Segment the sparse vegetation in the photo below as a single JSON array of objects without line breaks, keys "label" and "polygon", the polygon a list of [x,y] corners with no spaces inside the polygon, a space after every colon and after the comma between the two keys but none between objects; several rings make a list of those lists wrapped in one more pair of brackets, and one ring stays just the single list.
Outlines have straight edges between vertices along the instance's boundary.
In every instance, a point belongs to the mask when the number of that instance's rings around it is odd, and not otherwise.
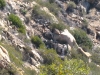
[{"label": "sparse vegetation", "polygon": [[43,18],[51,20],[51,16],[46,13],[45,11],[40,9],[40,8],[41,7],[36,5],[33,9],[33,15],[42,17]]},{"label": "sparse vegetation", "polygon": [[8,18],[9,20],[10,21],[11,21],[13,25],[15,25],[18,29],[19,32],[24,33],[25,33],[25,27],[22,23],[22,22],[19,17],[14,14],[10,14]]},{"label": "sparse vegetation", "polygon": [[5,0],[0,0],[0,9],[3,9],[6,5],[6,4]]},{"label": "sparse vegetation", "polygon": [[60,11],[60,7],[58,7],[58,6],[54,1],[54,0],[43,1],[39,0],[34,0],[43,7],[47,7],[50,11],[51,12],[55,15],[57,15],[58,11]]},{"label": "sparse vegetation", "polygon": [[44,63],[40,68],[40,75],[67,75],[65,74],[72,75],[85,75],[89,74],[90,69],[89,68],[86,64],[85,66],[85,64],[82,60],[76,59],[72,59],[70,60],[66,59],[63,61],[59,58],[58,57],[58,56],[55,51],[56,50],[49,50],[45,49],[47,50],[43,49],[44,50],[39,50],[43,52],[42,55],[44,59]]},{"label": "sparse vegetation", "polygon": [[51,23],[51,28],[60,30],[64,30],[66,27],[66,26],[62,24],[58,24],[54,23],[52,25]]},{"label": "sparse vegetation", "polygon": [[59,13],[57,12],[61,10],[57,5],[56,3],[50,3],[48,2],[43,5],[48,8],[50,11],[51,12],[55,15],[57,15]]}]

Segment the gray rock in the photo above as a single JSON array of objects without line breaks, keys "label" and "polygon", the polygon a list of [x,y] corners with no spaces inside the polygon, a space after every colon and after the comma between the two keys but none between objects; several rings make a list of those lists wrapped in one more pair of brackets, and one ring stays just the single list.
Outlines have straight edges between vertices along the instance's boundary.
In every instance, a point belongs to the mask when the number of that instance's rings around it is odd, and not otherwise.
[{"label": "gray rock", "polygon": [[89,2],[85,1],[82,1],[80,5],[80,10],[81,8],[82,12],[87,13],[89,9],[90,5]]},{"label": "gray rock", "polygon": [[100,9],[100,0],[96,6],[97,9]]},{"label": "gray rock", "polygon": [[9,56],[8,52],[4,47],[0,45],[0,68],[6,68],[9,64],[11,62]]}]

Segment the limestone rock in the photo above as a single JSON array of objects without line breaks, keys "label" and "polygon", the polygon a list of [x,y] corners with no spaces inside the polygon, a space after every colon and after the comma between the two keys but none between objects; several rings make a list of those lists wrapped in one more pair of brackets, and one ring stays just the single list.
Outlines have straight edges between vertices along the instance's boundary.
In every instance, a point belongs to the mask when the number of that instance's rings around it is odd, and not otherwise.
[{"label": "limestone rock", "polygon": [[8,52],[4,47],[0,45],[0,67],[2,68],[6,68],[7,65],[11,62],[9,56]]},{"label": "limestone rock", "polygon": [[13,34],[12,33],[8,31],[4,31],[4,32],[6,36],[11,42],[12,44],[20,50],[23,48],[25,48],[25,46],[22,41]]},{"label": "limestone rock", "polygon": [[43,58],[35,51],[37,50],[31,50],[31,54],[35,57],[33,58],[39,62],[43,62]]}]

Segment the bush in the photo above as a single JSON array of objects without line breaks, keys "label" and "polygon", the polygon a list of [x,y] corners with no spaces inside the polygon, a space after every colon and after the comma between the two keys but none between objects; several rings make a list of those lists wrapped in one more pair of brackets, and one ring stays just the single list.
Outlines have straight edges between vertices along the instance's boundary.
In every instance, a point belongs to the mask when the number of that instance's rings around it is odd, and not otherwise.
[{"label": "bush", "polygon": [[[45,65],[41,66],[40,71],[40,75],[88,75],[90,70],[88,66],[86,65],[85,64],[82,60],[72,59],[71,60],[59,61],[57,62],[59,63],[53,63],[50,65]],[[55,58],[55,60],[56,60],[56,59]]]},{"label": "bush", "polygon": [[80,29],[77,29],[73,31],[72,34],[73,34],[75,38],[77,43],[82,47],[82,46],[88,49],[92,49],[92,42],[84,31]]},{"label": "bush", "polygon": [[68,8],[73,8],[71,9],[76,8],[76,4],[72,1],[70,1],[68,5]]},{"label": "bush", "polygon": [[6,4],[5,0],[0,0],[0,9],[3,9],[4,8]]},{"label": "bush", "polygon": [[18,28],[19,32],[24,33],[25,33],[25,27],[22,23],[22,22],[19,17],[13,14],[10,14],[8,18],[9,20],[10,21],[11,21],[13,25],[14,25]]},{"label": "bush", "polygon": [[35,36],[31,38],[31,42],[37,46],[38,47],[42,46],[40,45],[44,45],[44,44],[41,39],[37,36]]},{"label": "bush", "polygon": [[62,24],[57,24],[53,23],[52,25],[51,23],[51,27],[54,29],[63,30],[67,27]]}]

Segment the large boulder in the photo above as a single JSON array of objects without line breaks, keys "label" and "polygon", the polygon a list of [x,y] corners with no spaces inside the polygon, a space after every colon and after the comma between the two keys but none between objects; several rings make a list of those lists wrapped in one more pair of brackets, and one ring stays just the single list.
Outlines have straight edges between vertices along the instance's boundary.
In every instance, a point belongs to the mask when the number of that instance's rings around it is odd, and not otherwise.
[{"label": "large boulder", "polygon": [[54,34],[54,41],[57,41],[62,44],[69,44],[72,48],[76,42],[76,41],[73,35],[66,29],[60,34]]}]

